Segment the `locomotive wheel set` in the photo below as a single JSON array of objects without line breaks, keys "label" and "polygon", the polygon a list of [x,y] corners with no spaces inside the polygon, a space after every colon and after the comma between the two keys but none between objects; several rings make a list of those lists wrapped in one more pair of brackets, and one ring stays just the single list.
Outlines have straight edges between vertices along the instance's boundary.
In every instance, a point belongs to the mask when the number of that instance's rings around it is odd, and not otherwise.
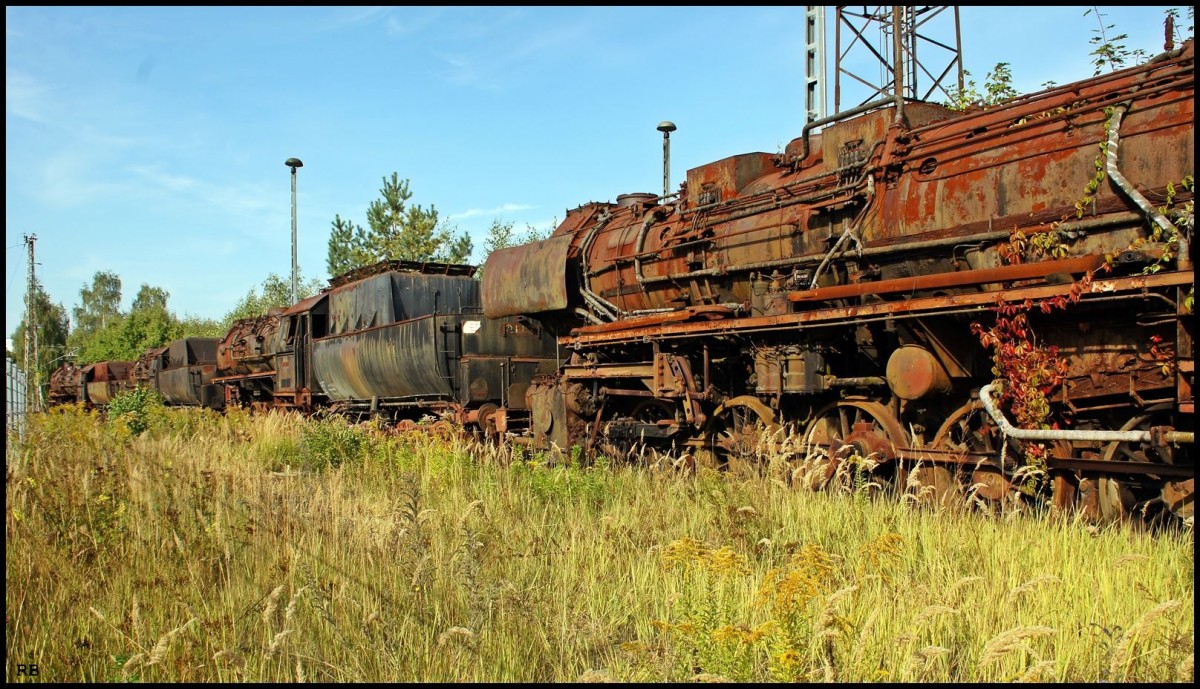
[{"label": "locomotive wheel set", "polygon": [[694,168],[673,195],[637,193],[575,207],[547,240],[494,251],[479,282],[467,267],[389,261],[336,278],[323,293],[258,319],[239,321],[221,340],[175,342],[129,365],[124,384],[116,362],[57,372],[51,386],[57,401],[140,382],[158,386],[170,403],[334,410],[401,421],[438,413],[497,438],[537,448],[618,454],[646,446],[724,467],[760,467],[770,458],[788,462],[795,483],[821,489],[848,476],[941,502],[967,491],[985,502],[1032,496],[1101,520],[1140,515],[1190,519],[1194,500],[1193,300],[1194,44],[1190,41],[1142,65],[963,112],[893,96],[806,125],[781,154],[745,153]]}]

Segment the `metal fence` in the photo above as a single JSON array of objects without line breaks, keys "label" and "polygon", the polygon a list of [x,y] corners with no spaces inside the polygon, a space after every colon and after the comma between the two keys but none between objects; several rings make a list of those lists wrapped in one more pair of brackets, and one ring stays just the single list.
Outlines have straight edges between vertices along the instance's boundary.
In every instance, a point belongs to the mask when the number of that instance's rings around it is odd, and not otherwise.
[{"label": "metal fence", "polygon": [[6,391],[5,395],[6,407],[6,434],[15,432],[23,435],[27,408],[27,377],[25,372],[18,367],[12,359],[6,358]]}]

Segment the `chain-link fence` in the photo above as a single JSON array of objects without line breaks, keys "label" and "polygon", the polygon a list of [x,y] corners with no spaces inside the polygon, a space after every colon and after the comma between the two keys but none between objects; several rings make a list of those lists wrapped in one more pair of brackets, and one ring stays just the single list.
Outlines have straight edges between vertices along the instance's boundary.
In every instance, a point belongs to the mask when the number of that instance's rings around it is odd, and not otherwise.
[{"label": "chain-link fence", "polygon": [[6,433],[24,433],[27,405],[27,374],[18,367],[12,359],[6,358]]}]

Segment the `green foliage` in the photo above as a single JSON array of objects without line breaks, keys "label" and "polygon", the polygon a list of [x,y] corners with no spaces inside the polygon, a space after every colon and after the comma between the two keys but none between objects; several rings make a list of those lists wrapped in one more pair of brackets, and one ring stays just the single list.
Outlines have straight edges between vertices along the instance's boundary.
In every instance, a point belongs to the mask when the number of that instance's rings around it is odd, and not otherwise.
[{"label": "green foliage", "polygon": [[[43,386],[47,385],[51,374],[68,352],[67,345],[69,319],[65,308],[60,304],[54,304],[39,282],[34,282],[32,298],[32,309],[35,315],[37,324],[37,349],[36,370],[31,371],[34,367],[26,365],[24,350],[27,326],[26,319],[28,314],[23,314],[21,322],[12,335],[14,360],[21,369],[37,374],[37,378]],[[26,309],[30,308],[26,301]]]},{"label": "green foliage", "polygon": [[581,507],[598,508],[608,501],[607,489],[608,478],[606,466],[601,465],[586,467],[580,465],[578,453],[567,457],[565,462],[551,467],[542,453],[536,453],[530,459],[514,458],[512,467],[518,478],[540,500],[548,504]]},{"label": "green foliage", "polygon": [[376,257],[371,249],[368,236],[362,227],[342,218],[337,214],[332,222],[331,234],[328,245],[327,269],[330,276],[337,276],[359,267],[371,264]]},{"label": "green foliage", "polygon": [[223,337],[229,330],[224,321],[208,318],[203,318],[189,314],[179,320],[179,338],[196,338]]},{"label": "green foliage", "polygon": [[518,237],[514,230],[514,223],[510,221],[506,222],[496,217],[488,230],[484,242],[484,258],[475,274],[476,279],[482,279],[483,269],[482,263],[495,251],[513,246],[526,244],[547,239],[551,234],[554,223],[551,228],[540,230],[531,225],[527,225],[525,231]]},{"label": "green foliage", "polygon": [[949,100],[943,103],[947,108],[958,111],[964,111],[973,106],[978,107],[984,107],[994,105],[1016,96],[1017,92],[1012,86],[1012,76],[1009,62],[1000,62],[986,76],[984,84],[986,95],[982,95],[979,91],[976,82],[972,79],[969,71],[963,70],[966,83],[962,89],[951,92]]},{"label": "green foliage", "polygon": [[394,171],[390,178],[383,177],[379,198],[371,202],[367,210],[368,229],[336,216],[332,224],[328,249],[327,266],[332,277],[383,260],[401,260],[463,263],[469,260],[474,245],[467,233],[456,233],[440,221],[436,208],[432,204],[427,208],[410,202],[413,196],[408,178],[401,180]]},{"label": "green foliage", "polygon": [[[1189,199],[1181,205],[1176,206],[1177,189],[1175,183],[1167,182],[1167,197],[1164,205],[1158,208],[1159,212],[1170,221],[1171,227],[1165,230],[1155,222],[1151,233],[1144,241],[1162,244],[1162,253],[1156,262],[1146,267],[1142,273],[1146,274],[1155,273],[1171,263],[1175,258],[1180,246],[1180,227],[1187,227],[1192,221],[1194,214],[1194,198]],[[1194,197],[1194,177],[1188,174],[1180,183],[1180,187]],[[1185,301],[1185,306],[1190,312],[1190,307]],[[1136,244],[1142,244],[1140,240]]]},{"label": "green foliage", "polygon": [[[71,341],[79,363],[90,363],[100,361],[133,361],[148,349],[160,346],[171,340],[186,336],[198,336],[219,329],[216,321],[189,317],[181,322],[168,308],[169,292],[162,288],[143,283],[128,313],[111,312],[95,330],[73,330]],[[93,298],[81,292],[81,298],[86,305]],[[105,278],[107,284],[120,279],[110,273],[111,279]],[[88,309],[96,311],[95,306]]]},{"label": "green foliage", "polygon": [[[626,466],[591,474],[607,498],[596,510],[580,510],[577,500],[543,500],[501,452],[417,433],[380,436],[360,425],[374,447],[366,461],[327,471],[264,472],[265,448],[295,467],[307,418],[280,413],[209,416],[201,410],[166,409],[167,418],[136,439],[76,406],[34,417],[24,438],[9,439],[6,508],[7,609],[14,612],[8,654],[69,671],[81,681],[200,682],[384,681],[458,683],[680,682],[801,680],[805,682],[963,684],[1021,681],[1192,683],[1194,640],[1194,545],[1191,530],[1151,535],[1122,526],[1098,528],[1072,518],[1047,519],[1014,510],[998,521],[952,511],[934,513],[886,500],[863,506],[839,493],[803,492],[777,481],[721,475],[724,499],[714,503],[694,486],[699,477]],[[543,466],[522,468],[565,483],[567,475]]]},{"label": "green foliage", "polygon": [[1164,11],[1166,19],[1169,23],[1170,31],[1170,35],[1174,43],[1178,44],[1186,40],[1192,40],[1194,32],[1194,6],[1189,6],[1187,10],[1187,15],[1189,23],[1185,30],[1181,30],[1179,23],[1180,14],[1178,8],[1172,8]]},{"label": "green foliage", "polygon": [[134,360],[147,350],[164,344],[177,338],[179,332],[178,323],[173,314],[167,308],[164,301],[153,299],[136,301],[128,316],[122,322],[120,341],[126,350],[122,360]]},{"label": "green foliage", "polygon": [[[275,273],[270,273],[262,283],[261,294],[253,287],[223,319],[217,336],[223,336],[237,320],[265,315],[271,308],[291,306],[292,302],[290,277],[286,278]],[[298,275],[298,299],[302,300],[319,292],[323,286],[322,280],[315,278],[306,281],[302,275]]]},{"label": "green foliage", "polygon": [[108,420],[110,424],[126,429],[134,436],[141,435],[151,426],[155,418],[162,417],[164,410],[163,399],[158,392],[149,388],[140,387],[117,394],[107,408]]},{"label": "green foliage", "polygon": [[74,320],[72,330],[68,338],[68,345],[73,349],[83,351],[98,332],[120,320],[121,282],[120,277],[110,271],[97,271],[94,275],[91,287],[85,284],[80,290],[80,304],[73,309]]},{"label": "green foliage", "polygon": [[1094,76],[1100,75],[1106,67],[1111,71],[1116,71],[1123,68],[1137,64],[1147,58],[1146,51],[1141,49],[1131,50],[1127,48],[1123,42],[1128,39],[1128,34],[1123,33],[1110,37],[1108,33],[1114,29],[1116,25],[1105,25],[1104,20],[1105,15],[1096,6],[1085,11],[1083,16],[1094,15],[1099,24],[1099,28],[1092,31],[1095,35],[1089,41],[1095,47],[1089,54],[1092,58],[1092,63],[1094,67]]},{"label": "green foliage", "polygon": [[299,462],[301,466],[318,471],[328,468],[336,468],[345,464],[358,463],[370,454],[374,447],[374,442],[370,432],[359,426],[354,425],[341,415],[329,415],[304,426],[301,435]]},{"label": "green foliage", "polygon": [[136,311],[150,309],[166,309],[168,304],[169,294],[164,288],[150,286],[148,283],[143,283],[131,306],[131,311]]}]

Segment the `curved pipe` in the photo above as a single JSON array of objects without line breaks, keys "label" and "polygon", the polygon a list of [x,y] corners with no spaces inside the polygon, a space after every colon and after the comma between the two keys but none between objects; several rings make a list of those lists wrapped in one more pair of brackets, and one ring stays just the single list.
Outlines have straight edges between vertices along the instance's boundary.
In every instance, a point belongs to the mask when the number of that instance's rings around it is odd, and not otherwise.
[{"label": "curved pipe", "polygon": [[1122,431],[1106,431],[1051,429],[1023,429],[1012,426],[999,408],[992,396],[995,383],[990,383],[979,389],[980,399],[985,409],[1001,430],[1004,435],[1022,440],[1074,440],[1108,442],[1153,442],[1155,436],[1162,441],[1173,443],[1194,443],[1194,432],[1170,431],[1158,434],[1147,431],[1134,430]]},{"label": "curved pipe", "polygon": [[807,158],[810,152],[809,139],[813,128],[848,118],[855,115],[861,114],[873,109],[896,103],[899,99],[895,97],[887,97],[870,102],[842,112],[806,123],[802,130],[802,149],[800,155],[795,158],[793,162],[801,162]]},{"label": "curved pipe", "polygon": [[[615,321],[619,319],[622,313],[621,309],[592,291],[590,285],[589,274],[586,268],[586,261],[595,238],[598,233],[609,221],[612,214],[606,210],[589,229],[581,245],[580,257],[581,275],[581,287],[580,291],[585,300],[590,304],[601,319],[605,318],[609,321]],[[589,317],[586,319],[596,322],[594,318]]]},{"label": "curved pipe", "polygon": [[1117,160],[1119,145],[1119,131],[1124,112],[1130,107],[1129,101],[1114,106],[1106,151],[1106,171],[1116,186],[1134,202],[1148,219],[1159,227],[1165,232],[1174,232],[1177,228],[1162,214],[1139,192],[1128,181],[1119,169]]}]

